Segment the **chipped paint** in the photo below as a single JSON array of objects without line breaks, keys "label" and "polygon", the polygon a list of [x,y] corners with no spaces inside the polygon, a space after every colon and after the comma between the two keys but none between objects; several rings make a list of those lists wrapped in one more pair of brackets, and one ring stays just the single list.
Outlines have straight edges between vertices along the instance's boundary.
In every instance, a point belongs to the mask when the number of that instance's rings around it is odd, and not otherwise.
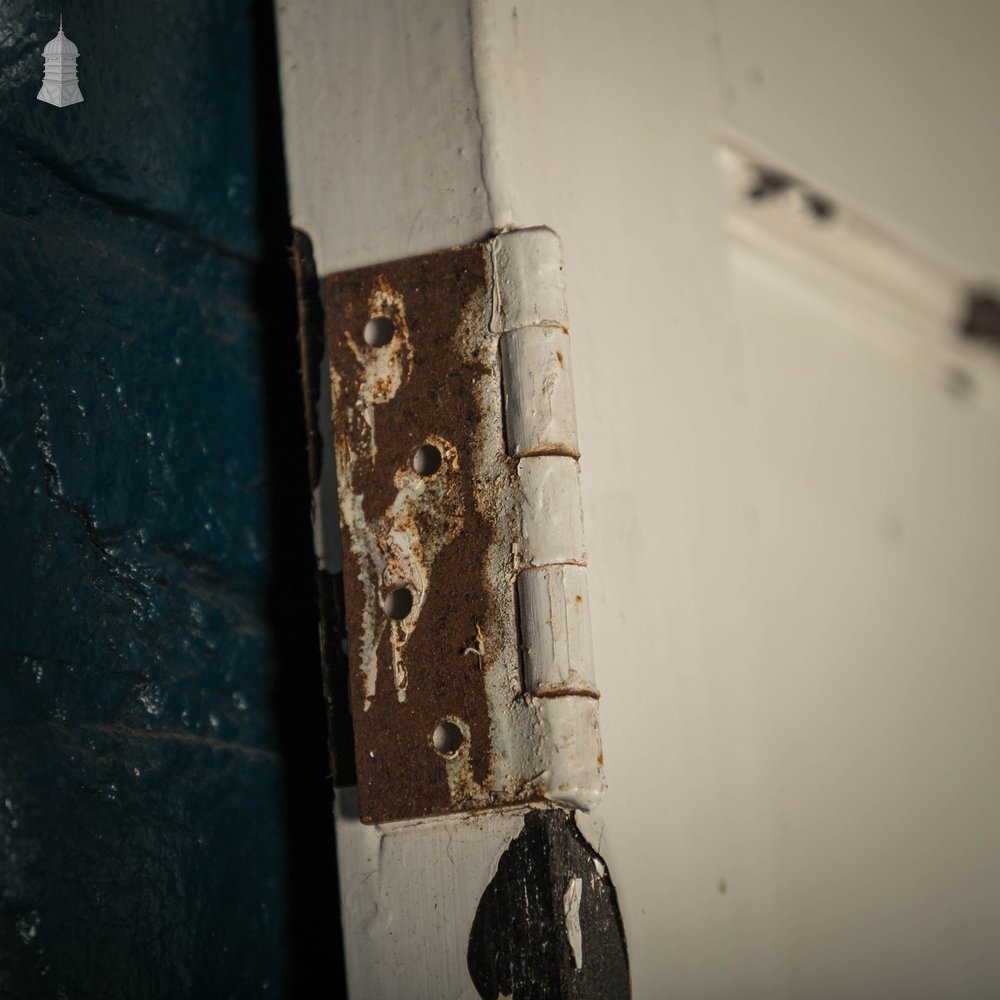
[{"label": "chipped paint", "polygon": [[602,860],[581,834],[571,814],[561,809],[541,808],[528,810],[520,835],[510,843],[497,862],[495,871],[479,903],[469,936],[467,959],[470,978],[482,1000],[496,1000],[505,994],[524,1000],[541,997],[580,998],[604,997],[625,1000],[631,995],[628,956],[615,888],[606,870],[598,875],[595,863]]},{"label": "chipped paint", "polygon": [[381,346],[366,343],[367,325],[360,335],[348,328],[343,333],[345,341],[357,358],[364,374],[357,390],[357,407],[368,428],[370,438],[362,443],[362,452],[373,465],[378,450],[375,435],[375,407],[390,402],[396,395],[404,383],[412,363],[409,328],[406,321],[405,308],[401,295],[381,275],[377,277],[369,298],[369,315],[372,321],[384,320],[391,326],[392,338],[388,344]]},{"label": "chipped paint", "polygon": [[[406,521],[407,491],[414,499],[414,492],[401,485],[397,503],[398,526],[392,522],[389,537],[380,545],[380,535],[367,529],[362,496],[353,485],[354,472],[359,461],[374,467],[377,452],[375,408],[391,401],[405,383],[412,363],[409,329],[402,297],[380,274],[375,280],[368,300],[368,317],[388,320],[393,330],[392,342],[382,347],[365,343],[365,328],[342,330],[343,342],[355,357],[363,376],[354,388],[354,405],[347,409],[348,433],[335,437],[335,447],[339,480],[339,499],[344,523],[355,528],[349,531],[351,549],[363,567],[359,577],[365,590],[360,661],[364,676],[364,711],[368,710],[375,693],[377,677],[376,647],[388,623],[377,609],[385,600],[376,583],[379,578],[388,584],[407,557],[412,536]],[[405,669],[396,656],[392,669],[395,687],[401,699],[405,699]],[[330,366],[331,391],[335,398],[345,391],[336,367]],[[393,627],[393,650],[404,644],[409,632]]]},{"label": "chipped paint", "polygon": [[583,968],[583,954],[582,931],[580,921],[580,906],[582,898],[583,881],[581,877],[575,877],[570,880],[563,898],[563,909],[566,933],[572,950],[574,964],[577,969]]},{"label": "chipped paint", "polygon": [[441,466],[432,475],[422,475],[410,465],[397,470],[395,480],[398,492],[376,533],[379,547],[383,559],[381,601],[384,607],[392,593],[406,588],[412,595],[412,609],[403,619],[389,621],[393,679],[399,700],[404,702],[406,694],[405,646],[418,622],[428,594],[434,561],[441,549],[457,537],[463,522],[464,504],[456,483],[460,471],[457,450],[443,438],[431,435],[424,446],[434,447],[441,458]]}]

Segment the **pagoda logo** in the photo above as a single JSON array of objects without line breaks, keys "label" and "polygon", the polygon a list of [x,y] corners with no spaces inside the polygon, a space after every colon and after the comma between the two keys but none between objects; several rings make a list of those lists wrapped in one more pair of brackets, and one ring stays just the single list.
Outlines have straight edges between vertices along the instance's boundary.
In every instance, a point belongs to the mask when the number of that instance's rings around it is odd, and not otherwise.
[{"label": "pagoda logo", "polygon": [[45,66],[42,86],[36,98],[60,108],[81,102],[84,100],[78,84],[76,63],[79,53],[77,46],[64,35],[61,15],[58,34],[45,45],[43,52]]}]

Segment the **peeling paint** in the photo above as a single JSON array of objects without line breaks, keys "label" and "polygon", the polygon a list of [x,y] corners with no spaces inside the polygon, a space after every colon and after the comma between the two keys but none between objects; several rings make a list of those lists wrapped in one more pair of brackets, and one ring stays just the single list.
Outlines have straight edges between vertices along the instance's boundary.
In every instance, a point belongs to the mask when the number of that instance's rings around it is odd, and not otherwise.
[{"label": "peeling paint", "polygon": [[600,857],[580,834],[572,815],[560,809],[542,808],[527,812],[522,832],[505,850],[480,901],[470,933],[467,957],[469,973],[480,998],[496,1000],[505,995],[520,1000],[547,998],[563,1000],[627,999],[631,994],[628,956],[615,888]]},{"label": "peeling paint", "polygon": [[442,548],[456,539],[463,525],[464,503],[457,485],[460,472],[457,450],[443,438],[431,434],[423,447],[434,447],[440,456],[440,467],[430,476],[421,474],[410,465],[397,470],[395,478],[398,494],[375,532],[383,562],[381,573],[383,607],[391,593],[404,587],[412,594],[412,608],[404,618],[390,621],[393,678],[399,700],[404,702],[406,694],[405,646],[418,622],[430,588],[434,561]]},{"label": "peeling paint", "polygon": [[565,929],[572,951],[574,964],[577,969],[583,967],[583,956],[582,933],[580,922],[580,909],[583,887],[583,881],[581,877],[576,877],[570,880],[563,897],[563,910],[565,918]]}]

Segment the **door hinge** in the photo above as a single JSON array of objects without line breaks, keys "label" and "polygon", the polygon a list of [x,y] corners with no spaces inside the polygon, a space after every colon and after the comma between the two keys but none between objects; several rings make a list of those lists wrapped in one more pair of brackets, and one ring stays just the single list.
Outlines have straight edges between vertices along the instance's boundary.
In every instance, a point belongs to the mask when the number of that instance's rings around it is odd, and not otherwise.
[{"label": "door hinge", "polygon": [[345,605],[360,813],[365,822],[384,822],[545,800],[589,810],[605,788],[593,662],[576,431],[561,249],[558,235],[544,227],[502,233],[489,241],[327,277],[324,289],[344,562]]}]

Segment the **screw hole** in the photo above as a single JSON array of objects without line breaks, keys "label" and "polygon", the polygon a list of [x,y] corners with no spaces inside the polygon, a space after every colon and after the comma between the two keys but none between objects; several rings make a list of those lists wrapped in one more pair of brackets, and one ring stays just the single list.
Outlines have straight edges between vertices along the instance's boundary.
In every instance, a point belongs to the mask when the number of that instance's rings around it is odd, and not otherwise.
[{"label": "screw hole", "polygon": [[406,588],[400,588],[389,593],[384,602],[385,613],[394,620],[405,619],[412,609],[413,599],[411,591]]},{"label": "screw hole", "polygon": [[364,328],[363,336],[366,343],[373,347],[381,347],[390,343],[394,334],[394,327],[392,321],[386,316],[377,316],[369,319]]},{"label": "screw hole", "polygon": [[435,751],[446,757],[453,757],[458,751],[462,744],[464,738],[461,729],[452,721],[442,721],[435,728],[432,735],[432,741]]},{"label": "screw hole", "polygon": [[441,453],[438,448],[432,445],[424,445],[417,449],[413,457],[413,469],[422,476],[428,477],[437,472],[441,465],[442,459]]}]

